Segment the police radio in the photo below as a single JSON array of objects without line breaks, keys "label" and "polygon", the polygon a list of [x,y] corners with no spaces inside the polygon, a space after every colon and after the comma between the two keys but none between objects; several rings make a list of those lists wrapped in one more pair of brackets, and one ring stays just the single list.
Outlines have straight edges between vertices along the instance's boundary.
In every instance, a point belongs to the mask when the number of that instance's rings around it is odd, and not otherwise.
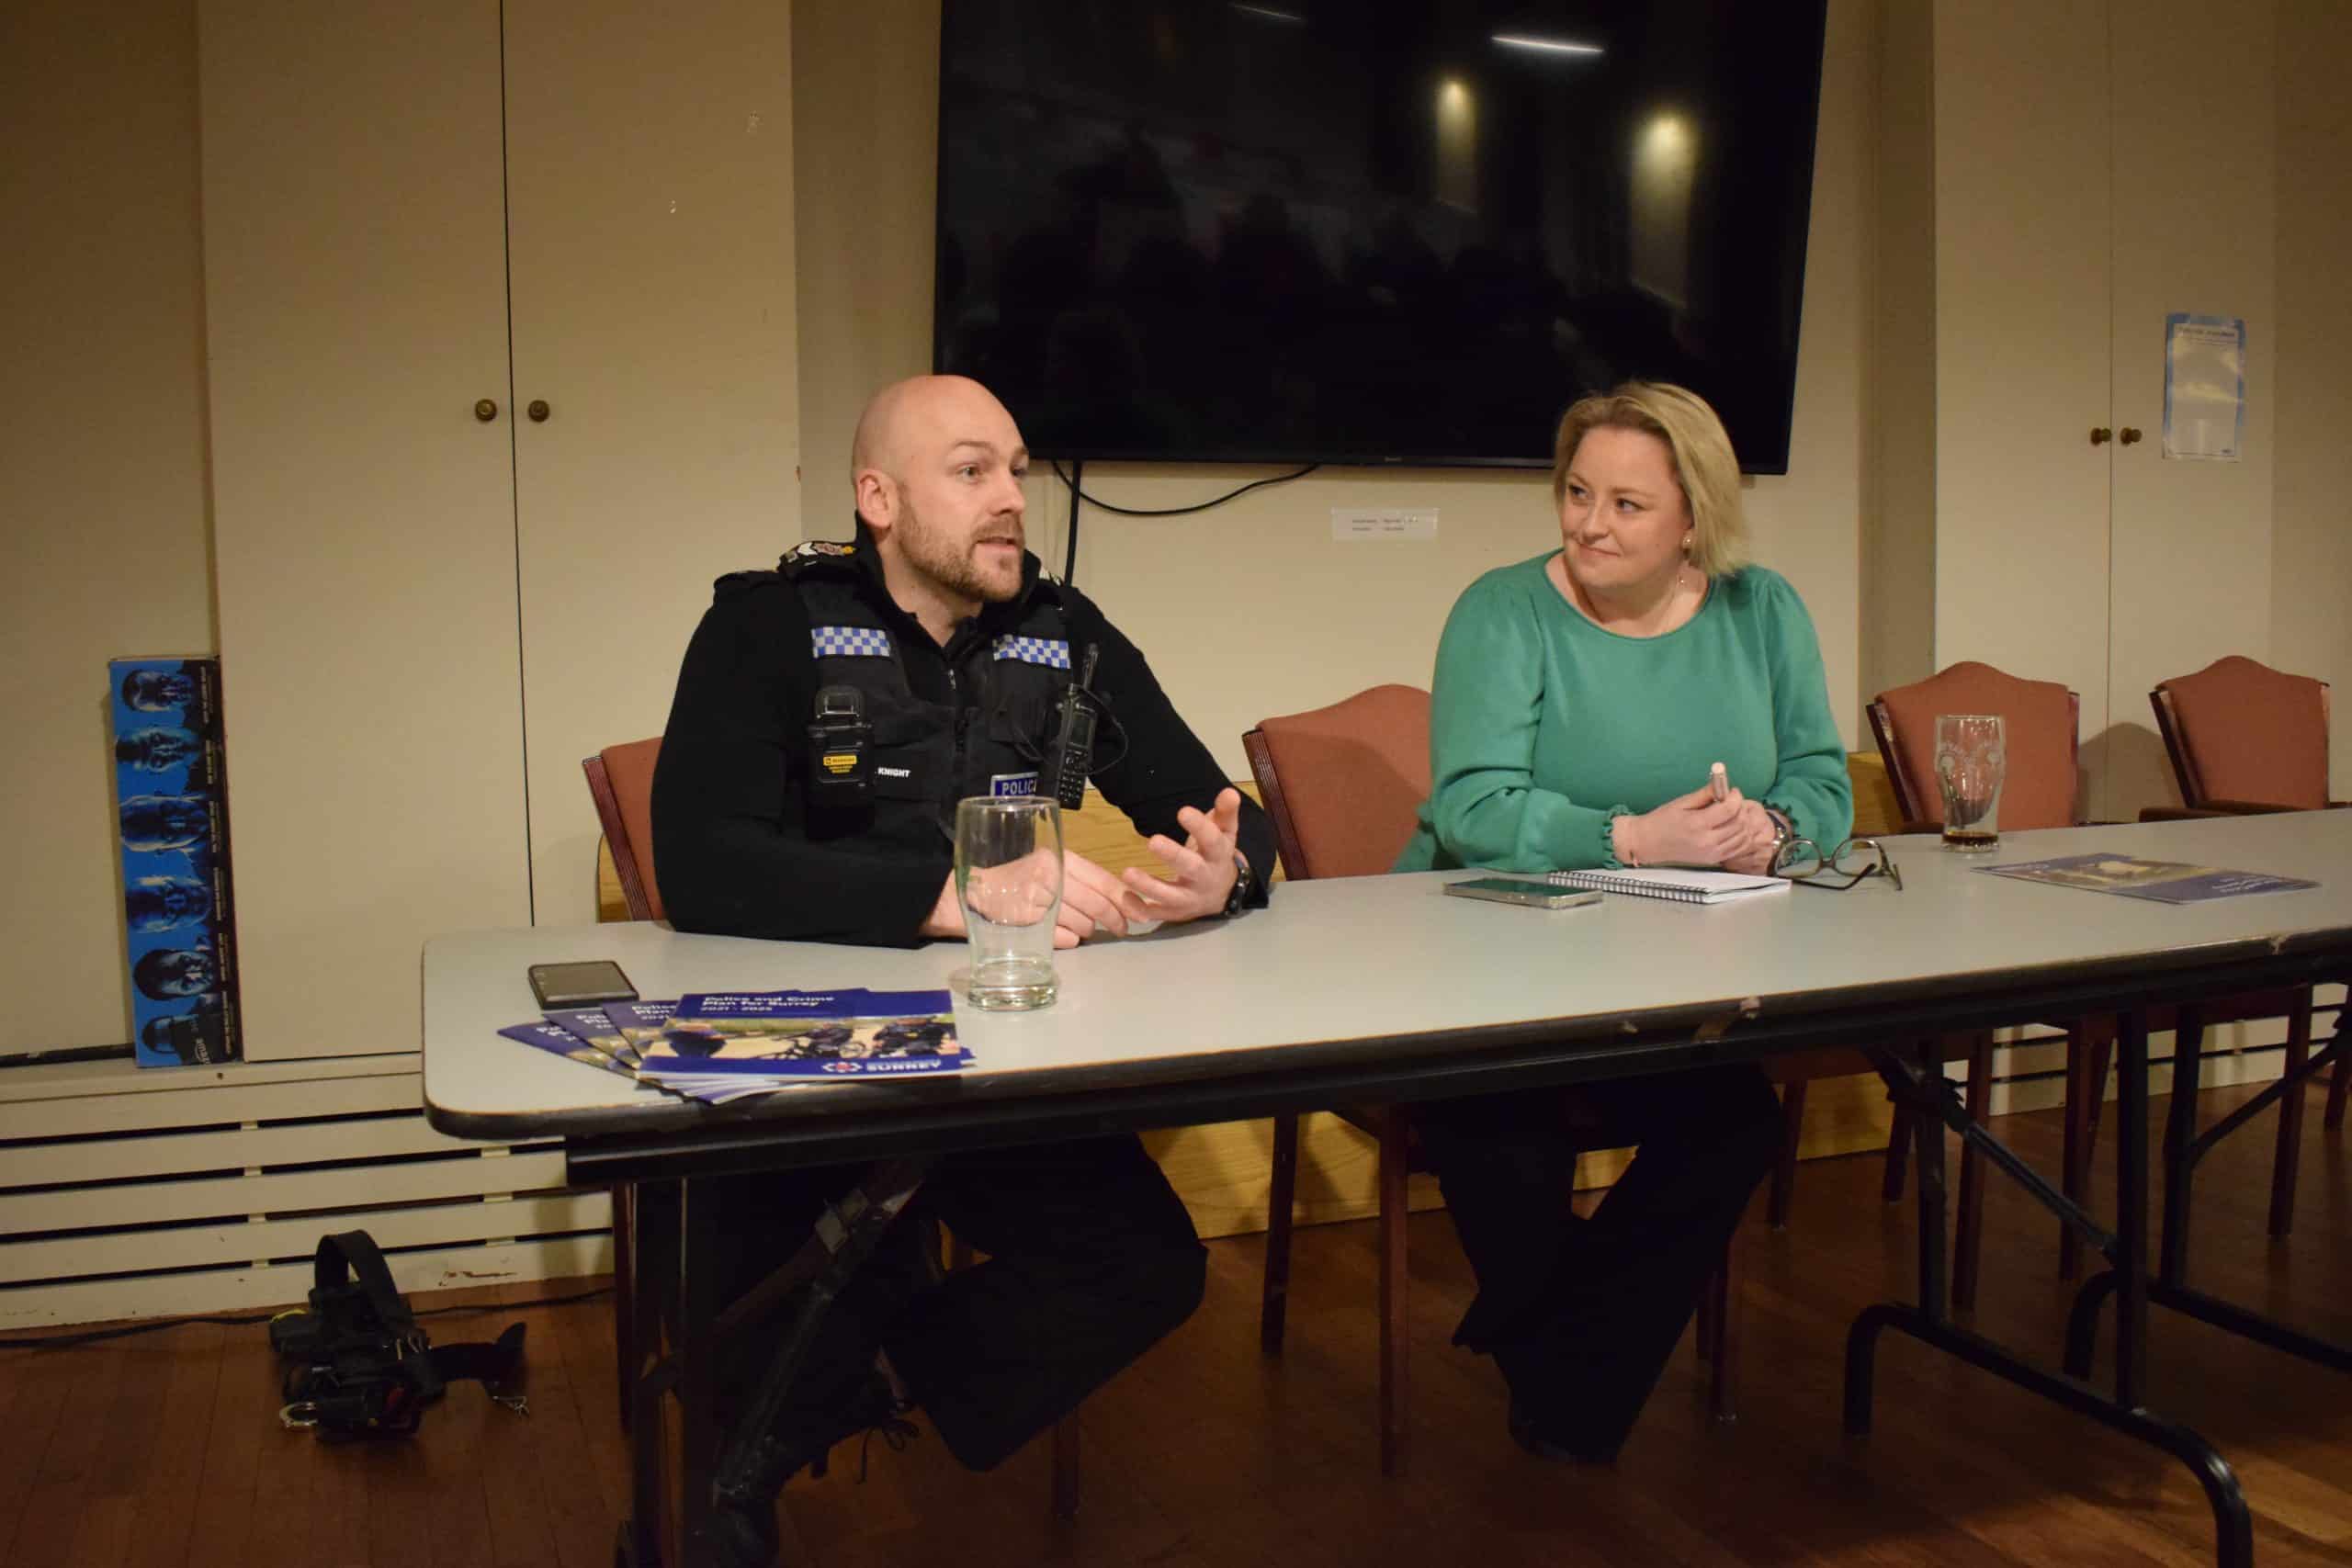
[{"label": "police radio", "polygon": [[863,693],[852,685],[828,685],[817,692],[814,718],[808,728],[812,753],[808,795],[812,805],[838,807],[863,805],[870,798],[872,773],[870,749],[874,732],[865,715]]},{"label": "police radio", "polygon": [[1099,645],[1086,647],[1079,679],[1065,690],[1057,707],[1055,730],[1040,766],[1039,793],[1057,800],[1064,809],[1079,809],[1082,805],[1088,778],[1092,769],[1096,734],[1104,703],[1089,689],[1099,656]]}]

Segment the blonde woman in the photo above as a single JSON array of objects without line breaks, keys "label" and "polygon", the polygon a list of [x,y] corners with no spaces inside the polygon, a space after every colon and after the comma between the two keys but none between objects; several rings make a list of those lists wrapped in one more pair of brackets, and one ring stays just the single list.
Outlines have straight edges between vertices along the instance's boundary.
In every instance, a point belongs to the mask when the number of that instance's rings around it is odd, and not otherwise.
[{"label": "blonde woman", "polygon": [[[1790,836],[1837,845],[1851,829],[1851,792],[1810,616],[1785,579],[1745,561],[1746,532],[1733,447],[1712,408],[1679,386],[1634,382],[1573,405],[1559,425],[1553,478],[1561,533],[1560,549],[1485,574],[1460,597],[1437,652],[1431,721],[1432,793],[1396,870],[1480,867],[1523,872],[1670,863],[1765,872]],[[1494,1357],[1510,1390],[1510,1431],[1521,1446],[1546,1457],[1607,1462],[1621,1448],[1693,1310],[1699,1290],[1781,1141],[1777,1100],[1759,1070],[1742,1066],[1606,1083],[1566,1092],[1440,1101],[1416,1107],[1416,1122],[1481,1289],[1455,1340]],[[1577,1149],[1634,1145],[1638,1156],[1589,1221],[1567,1211]],[[1728,776],[1720,799],[1709,777],[1717,761]]]}]

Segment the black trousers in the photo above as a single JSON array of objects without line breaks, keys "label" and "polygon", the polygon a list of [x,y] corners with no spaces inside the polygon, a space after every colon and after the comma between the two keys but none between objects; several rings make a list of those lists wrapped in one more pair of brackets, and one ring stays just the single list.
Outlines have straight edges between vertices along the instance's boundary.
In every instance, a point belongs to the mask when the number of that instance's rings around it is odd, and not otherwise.
[{"label": "black trousers", "polygon": [[[1495,1357],[1519,1409],[1544,1439],[1589,1459],[1612,1458],[1630,1433],[1694,1310],[1699,1292],[1780,1145],[1782,1123],[1776,1097],[1760,1069],[1743,1066],[1617,1080],[1553,1093],[1481,1097],[1416,1104],[1412,1116],[1480,1288],[1455,1341]],[[1638,1145],[1637,1156],[1589,1219],[1577,1217],[1568,1207],[1577,1151]]]},{"label": "black trousers", "polygon": [[[883,1349],[956,1459],[974,1470],[990,1469],[1076,1406],[1195,1310],[1204,1292],[1206,1256],[1184,1208],[1136,1136],[956,1153],[941,1159],[835,1312],[818,1349],[821,1363],[797,1386],[820,1398],[864,1376],[876,1348]],[[711,1181],[727,1240],[718,1262],[733,1292],[748,1288],[803,1241],[821,1206],[856,1184],[863,1168],[823,1168]],[[930,1268],[939,1223],[988,1258],[941,1278]],[[722,1360],[721,1387],[746,1387],[773,1345],[753,1330],[745,1349]]]}]

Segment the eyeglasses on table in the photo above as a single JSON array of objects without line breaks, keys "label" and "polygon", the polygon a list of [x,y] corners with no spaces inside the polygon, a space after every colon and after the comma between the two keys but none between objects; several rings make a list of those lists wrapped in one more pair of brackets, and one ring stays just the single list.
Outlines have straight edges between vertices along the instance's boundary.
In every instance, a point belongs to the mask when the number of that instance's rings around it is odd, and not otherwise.
[{"label": "eyeglasses on table", "polygon": [[1826,857],[1815,841],[1801,837],[1789,840],[1774,861],[1772,874],[1802,886],[1831,891],[1846,891],[1876,874],[1885,877],[1898,892],[1903,887],[1899,871],[1885,849],[1876,839],[1859,837],[1847,839]]}]

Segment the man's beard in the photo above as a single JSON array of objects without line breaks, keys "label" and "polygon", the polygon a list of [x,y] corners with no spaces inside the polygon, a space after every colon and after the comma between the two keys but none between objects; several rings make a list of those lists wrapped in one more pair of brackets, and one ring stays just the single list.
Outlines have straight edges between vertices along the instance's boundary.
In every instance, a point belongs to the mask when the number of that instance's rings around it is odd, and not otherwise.
[{"label": "man's beard", "polygon": [[988,525],[979,535],[958,539],[946,528],[927,524],[901,491],[903,515],[897,525],[900,549],[906,562],[948,595],[986,603],[1002,603],[1014,598],[1020,591],[1022,573],[1016,570],[1010,583],[998,582],[986,574],[972,556],[978,538],[1000,533],[1019,535],[1018,525]]}]

